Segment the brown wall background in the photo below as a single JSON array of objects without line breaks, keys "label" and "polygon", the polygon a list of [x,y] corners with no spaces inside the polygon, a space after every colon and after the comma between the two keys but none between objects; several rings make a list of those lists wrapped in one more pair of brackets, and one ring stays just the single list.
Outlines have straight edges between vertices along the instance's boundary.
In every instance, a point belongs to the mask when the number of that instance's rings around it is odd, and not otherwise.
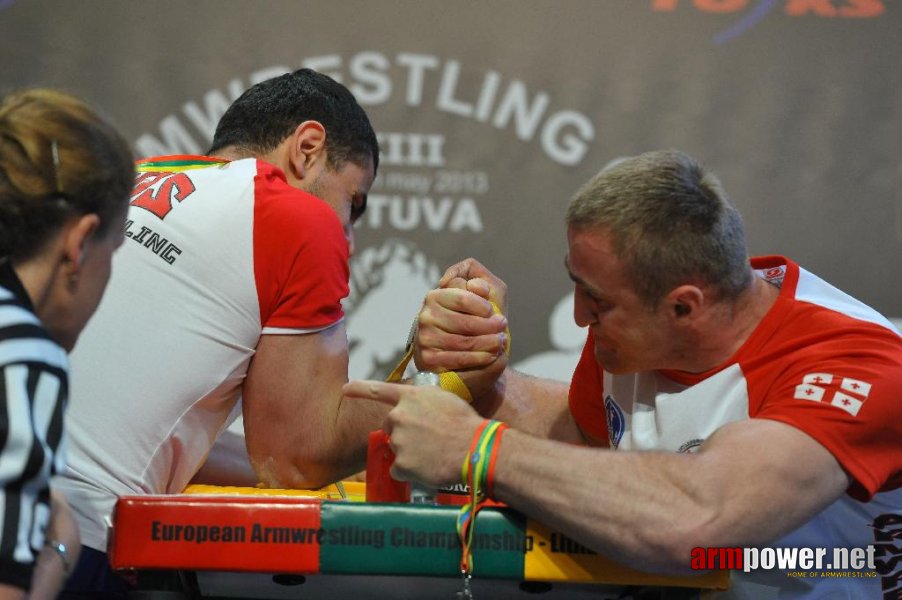
[{"label": "brown wall background", "polygon": [[219,115],[234,97],[258,79],[308,65],[341,79],[367,108],[383,146],[383,161],[365,221],[360,225],[349,314],[353,376],[384,376],[402,346],[423,294],[448,264],[470,255],[478,258],[509,282],[514,361],[564,378],[582,336],[566,314],[569,282],[561,265],[566,249],[562,219],[569,195],[610,160],[652,149],[674,147],[695,155],[717,171],[745,218],[752,254],[784,254],[891,317],[902,317],[902,167],[902,71],[896,66],[902,51],[902,6],[895,0],[499,0],[446,2],[390,0],[366,1],[116,0],[0,0],[0,92],[31,84],[59,87],[82,95],[104,110],[134,143],[138,154],[204,152]]}]

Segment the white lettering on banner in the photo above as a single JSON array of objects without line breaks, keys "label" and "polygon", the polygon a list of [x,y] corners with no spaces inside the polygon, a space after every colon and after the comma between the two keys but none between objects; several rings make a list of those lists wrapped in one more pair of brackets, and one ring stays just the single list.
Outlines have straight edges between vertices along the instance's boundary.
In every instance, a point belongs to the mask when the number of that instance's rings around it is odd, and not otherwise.
[{"label": "white lettering on banner", "polygon": [[442,134],[382,132],[376,134],[381,150],[380,161],[381,169],[370,191],[367,210],[360,225],[375,229],[386,227],[407,231],[425,227],[431,231],[467,232],[480,233],[484,229],[481,214],[473,196],[486,194],[490,189],[489,177],[486,171],[444,169],[405,171],[393,170],[389,167],[443,167],[446,163],[444,152],[446,136]]},{"label": "white lettering on banner", "polygon": [[480,213],[473,199],[466,197],[457,199],[448,197],[436,198],[428,197],[372,194],[368,196],[367,210],[364,214],[364,221],[368,227],[375,229],[388,225],[398,230],[407,231],[416,229],[424,225],[431,231],[445,231],[458,232],[466,230],[475,233],[481,233],[484,227]]},{"label": "white lettering on banner", "polygon": [[434,69],[438,67],[439,63],[438,58],[433,56],[401,53],[396,58],[399,65],[409,68],[408,79],[405,98],[406,102],[409,106],[419,106],[422,102],[424,82],[424,74],[426,69]]},{"label": "white lettering on banner", "polygon": [[[230,104],[239,97],[248,86],[240,79],[235,78],[227,84],[228,97],[220,90],[210,90],[204,95],[203,108],[193,101],[183,104],[183,111],[190,122],[202,136],[202,143],[198,143],[191,132],[179,121],[177,115],[169,115],[162,120],[159,127],[162,140],[148,133],[139,136],[135,143],[136,153],[138,157],[178,154],[197,154],[203,152],[201,146],[208,146],[213,138],[216,125]],[[288,67],[274,66],[255,71],[249,77],[251,85],[289,71]]]},{"label": "white lettering on banner", "polygon": [[381,75],[390,65],[389,61],[383,54],[375,52],[362,52],[352,57],[349,63],[349,72],[359,83],[352,84],[348,87],[361,105],[374,105],[386,103],[390,98],[392,90],[391,81]]},{"label": "white lettering on banner", "polygon": [[[345,60],[341,55],[333,54],[307,58],[302,61],[303,66],[322,72],[345,84],[363,106],[386,104],[398,93],[406,106],[419,107],[431,104],[439,111],[489,124],[498,130],[511,129],[519,139],[528,142],[537,138],[542,151],[555,163],[571,166],[581,163],[595,137],[595,127],[587,115],[571,109],[553,110],[552,96],[546,91],[530,91],[526,83],[517,79],[506,80],[500,73],[490,70],[484,72],[476,90],[469,82],[474,78],[462,76],[463,69],[460,62],[423,54],[399,53],[393,59],[382,53],[370,50],[356,53]],[[164,117],[159,124],[159,136],[145,132],[135,142],[138,157],[201,152],[212,140],[216,124],[228,106],[246,87],[291,70],[278,64],[251,73],[248,86],[240,78],[227,83],[227,95],[220,90],[210,90],[204,96],[203,103],[187,102],[182,109],[191,129],[174,114]]]},{"label": "white lettering on banner", "polygon": [[445,136],[440,134],[395,133],[376,133],[380,149],[380,164],[390,166],[419,166],[438,167],[446,165],[443,150]]},{"label": "white lettering on banner", "polygon": [[169,115],[162,120],[159,127],[162,141],[149,134],[141,135],[136,142],[136,149],[138,157],[175,154],[201,154],[201,147],[191,134],[179,120],[176,115]]},{"label": "white lettering on banner", "polygon": [[402,172],[398,171],[387,171],[380,174],[374,183],[370,191],[372,193],[382,189],[390,189],[403,192],[407,192],[422,195],[428,194],[432,187],[432,176],[427,174]]}]

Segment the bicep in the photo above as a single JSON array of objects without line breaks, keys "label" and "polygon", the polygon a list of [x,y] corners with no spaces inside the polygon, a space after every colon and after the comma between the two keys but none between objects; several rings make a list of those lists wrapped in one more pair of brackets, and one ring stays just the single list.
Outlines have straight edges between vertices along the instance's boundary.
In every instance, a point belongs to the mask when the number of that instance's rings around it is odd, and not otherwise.
[{"label": "bicep", "polygon": [[840,497],[850,485],[850,479],[834,456],[823,446],[801,430],[780,422],[766,419],[751,419],[726,425],[717,431],[700,447],[692,478],[701,483],[694,492],[706,496],[696,500],[712,509],[710,525],[724,544],[734,543],[765,543],[786,534],[804,523]]},{"label": "bicep", "polygon": [[295,484],[309,479],[310,474],[303,471],[328,459],[335,431],[341,386],[347,381],[348,346],[344,326],[340,323],[320,332],[300,335],[263,335],[250,365],[243,391],[243,410],[248,453],[258,476],[268,484]]}]

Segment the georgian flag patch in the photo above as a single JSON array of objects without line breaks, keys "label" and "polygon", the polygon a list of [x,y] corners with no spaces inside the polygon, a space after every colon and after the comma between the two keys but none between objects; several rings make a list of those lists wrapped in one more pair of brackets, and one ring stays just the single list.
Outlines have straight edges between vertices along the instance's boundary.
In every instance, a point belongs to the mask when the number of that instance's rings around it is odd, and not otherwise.
[{"label": "georgian flag patch", "polygon": [[820,402],[828,402],[832,405],[842,409],[855,417],[869,395],[871,388],[871,384],[864,381],[846,377],[840,377],[827,373],[809,373],[803,377],[802,384],[795,387],[794,398]]}]

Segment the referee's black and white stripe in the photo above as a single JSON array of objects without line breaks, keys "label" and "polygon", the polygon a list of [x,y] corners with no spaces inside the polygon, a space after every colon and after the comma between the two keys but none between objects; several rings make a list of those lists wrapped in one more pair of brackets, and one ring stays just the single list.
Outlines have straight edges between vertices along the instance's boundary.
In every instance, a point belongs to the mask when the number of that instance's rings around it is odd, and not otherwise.
[{"label": "referee's black and white stripe", "polygon": [[50,512],[49,484],[51,476],[63,470],[65,460],[60,448],[63,443],[63,414],[68,391],[68,359],[63,349],[55,343],[25,302],[6,287],[0,286],[0,518],[0,581],[27,589],[36,557],[44,543],[44,535]]}]

